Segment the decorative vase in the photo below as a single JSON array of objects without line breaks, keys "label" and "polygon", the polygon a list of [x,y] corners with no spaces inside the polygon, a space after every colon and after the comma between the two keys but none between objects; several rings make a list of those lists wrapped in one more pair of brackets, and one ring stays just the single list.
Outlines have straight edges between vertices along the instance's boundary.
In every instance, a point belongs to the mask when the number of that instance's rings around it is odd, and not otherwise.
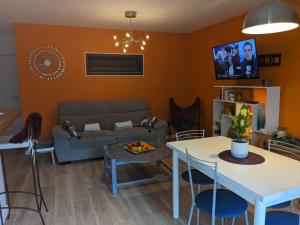
[{"label": "decorative vase", "polygon": [[244,140],[241,141],[243,142],[237,142],[237,140],[232,140],[231,145],[231,155],[236,158],[246,158],[248,156],[249,142],[250,141]]}]

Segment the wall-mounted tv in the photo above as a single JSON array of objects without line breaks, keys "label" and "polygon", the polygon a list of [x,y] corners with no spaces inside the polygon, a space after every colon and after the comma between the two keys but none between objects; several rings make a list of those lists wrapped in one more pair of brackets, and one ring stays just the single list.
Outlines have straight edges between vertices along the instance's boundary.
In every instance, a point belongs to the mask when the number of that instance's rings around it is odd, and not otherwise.
[{"label": "wall-mounted tv", "polygon": [[217,46],[212,49],[213,52],[214,64],[216,79],[220,80],[233,79],[259,79],[259,73],[257,63],[257,59],[256,44],[255,39],[247,39],[241,41],[235,42],[228,44]]}]

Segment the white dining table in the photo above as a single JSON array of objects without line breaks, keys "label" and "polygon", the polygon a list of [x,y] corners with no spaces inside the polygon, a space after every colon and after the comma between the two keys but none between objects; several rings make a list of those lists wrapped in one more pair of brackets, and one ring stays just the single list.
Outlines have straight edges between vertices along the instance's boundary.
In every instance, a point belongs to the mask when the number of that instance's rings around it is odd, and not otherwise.
[{"label": "white dining table", "polygon": [[[186,161],[186,148],[192,156],[209,161],[216,161],[218,166],[218,183],[223,186],[232,191],[249,202],[254,205],[254,225],[265,225],[266,208],[272,205],[295,199],[300,197],[300,162],[296,160],[250,145],[248,150],[265,157],[265,162],[257,165],[244,165],[231,163],[223,160],[218,157],[219,153],[225,150],[229,150],[231,146],[231,139],[222,136],[212,137],[180,141],[168,142],[167,145],[173,152],[173,218],[177,219],[180,215],[179,186],[179,160]],[[213,179],[213,171],[201,171],[200,165],[197,169]]]}]

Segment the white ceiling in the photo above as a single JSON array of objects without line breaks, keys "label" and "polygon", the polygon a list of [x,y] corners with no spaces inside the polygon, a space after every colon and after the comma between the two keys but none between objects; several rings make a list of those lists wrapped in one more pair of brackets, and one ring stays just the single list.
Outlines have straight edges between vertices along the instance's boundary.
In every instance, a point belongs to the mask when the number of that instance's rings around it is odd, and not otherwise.
[{"label": "white ceiling", "polygon": [[129,21],[123,17],[125,10],[137,10],[137,17],[134,21],[134,28],[138,30],[170,32],[191,32],[206,26],[240,14],[249,10],[265,1],[263,0],[0,0],[0,34],[5,34],[13,32],[13,22],[23,22],[66,25],[77,26],[101,28],[114,28],[127,29]]}]

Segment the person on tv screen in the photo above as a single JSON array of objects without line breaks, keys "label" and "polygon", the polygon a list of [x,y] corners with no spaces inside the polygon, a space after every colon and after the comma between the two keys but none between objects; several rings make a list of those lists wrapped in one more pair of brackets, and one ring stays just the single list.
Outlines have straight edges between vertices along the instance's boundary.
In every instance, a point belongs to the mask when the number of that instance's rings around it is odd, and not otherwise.
[{"label": "person on tv screen", "polygon": [[242,63],[242,76],[246,77],[247,78],[256,77],[257,75],[257,63],[255,58],[252,52],[252,45],[250,42],[246,42],[243,46],[244,57],[244,61]]},{"label": "person on tv screen", "polygon": [[216,74],[222,78],[222,77],[226,77],[226,72],[225,63],[223,57],[223,52],[222,50],[218,50],[217,52],[217,56],[215,62],[215,70]]},{"label": "person on tv screen", "polygon": [[234,73],[234,75],[239,75],[241,74],[241,70],[240,59],[238,48],[238,45],[235,45],[232,49],[232,61]]},{"label": "person on tv screen", "polygon": [[229,77],[233,77],[234,75],[234,71],[232,59],[233,59],[232,56],[232,48],[229,46],[230,47],[226,47],[225,50],[226,51],[225,64],[226,73]]}]

